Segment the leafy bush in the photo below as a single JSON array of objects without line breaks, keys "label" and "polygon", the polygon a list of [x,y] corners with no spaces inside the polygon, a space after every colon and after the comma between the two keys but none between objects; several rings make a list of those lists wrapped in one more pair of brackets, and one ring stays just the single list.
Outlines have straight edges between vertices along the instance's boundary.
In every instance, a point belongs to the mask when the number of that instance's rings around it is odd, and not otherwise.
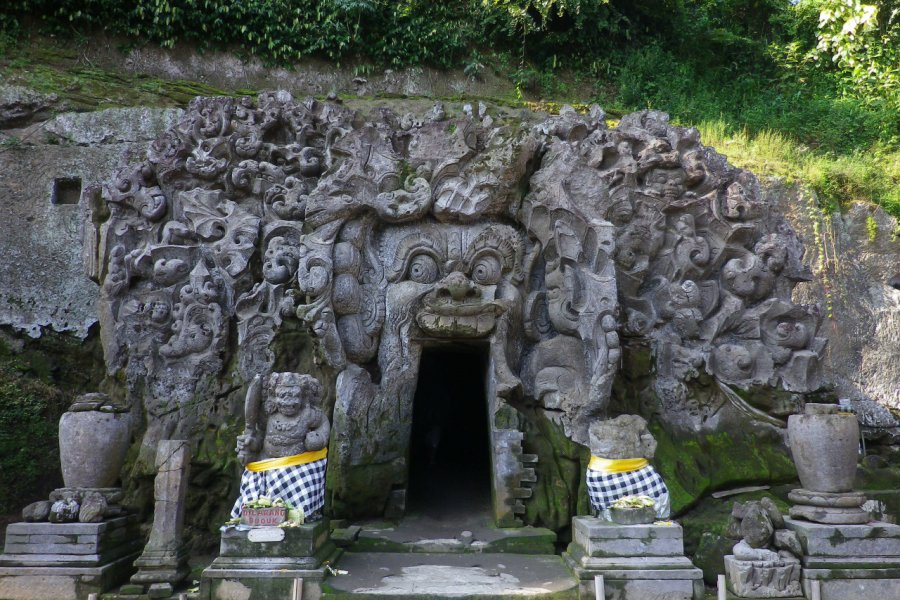
[{"label": "leafy bush", "polygon": [[47,493],[61,484],[57,438],[57,422],[66,407],[62,394],[57,389],[23,373],[23,367],[10,359],[0,355],[0,515],[22,509],[27,503],[46,498]]}]

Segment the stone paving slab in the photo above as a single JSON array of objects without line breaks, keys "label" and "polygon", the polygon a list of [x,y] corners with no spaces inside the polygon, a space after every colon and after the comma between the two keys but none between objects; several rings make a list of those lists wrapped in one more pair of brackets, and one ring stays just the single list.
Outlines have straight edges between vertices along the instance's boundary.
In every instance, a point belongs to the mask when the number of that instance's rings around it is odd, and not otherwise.
[{"label": "stone paving slab", "polygon": [[346,553],[337,565],[337,569],[346,570],[349,574],[328,578],[323,585],[323,600],[336,600],[342,598],[396,598],[400,599],[425,598],[480,598],[496,600],[506,598],[532,598],[570,600],[577,600],[577,582],[557,555],[386,553]]},{"label": "stone paving slab", "polygon": [[361,524],[350,549],[359,552],[374,552],[461,553],[498,553],[507,552],[525,554],[549,554],[555,551],[556,534],[551,530],[537,527],[497,528],[489,524],[490,518],[487,514],[482,518],[451,519],[441,520],[419,515],[408,515],[397,525],[373,522]]}]

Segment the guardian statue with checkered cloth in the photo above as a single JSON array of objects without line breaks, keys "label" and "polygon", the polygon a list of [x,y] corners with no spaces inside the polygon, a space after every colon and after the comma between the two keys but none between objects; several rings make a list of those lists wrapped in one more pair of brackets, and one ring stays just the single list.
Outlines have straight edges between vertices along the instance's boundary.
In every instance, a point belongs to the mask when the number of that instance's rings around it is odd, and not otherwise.
[{"label": "guardian statue with checkered cloth", "polygon": [[669,492],[662,478],[648,461],[653,458],[657,444],[647,427],[647,423],[642,417],[635,415],[621,415],[613,419],[593,422],[589,429],[589,441],[592,455],[586,474],[587,485],[593,511],[599,516],[610,519],[609,508],[617,500],[626,496],[648,496],[654,500],[657,518],[663,519],[668,518],[670,511]]},{"label": "guardian statue with checkered cloth", "polygon": [[262,497],[274,500],[280,498],[292,507],[301,509],[307,522],[321,517],[324,500],[324,487],[330,424],[320,405],[322,400],[322,387],[319,381],[310,375],[286,372],[272,374],[264,381],[258,374],[252,381],[247,393],[245,405],[246,428],[244,434],[237,438],[237,451],[239,459],[245,467],[240,486],[240,496],[233,507],[231,517],[239,518],[243,505]]}]

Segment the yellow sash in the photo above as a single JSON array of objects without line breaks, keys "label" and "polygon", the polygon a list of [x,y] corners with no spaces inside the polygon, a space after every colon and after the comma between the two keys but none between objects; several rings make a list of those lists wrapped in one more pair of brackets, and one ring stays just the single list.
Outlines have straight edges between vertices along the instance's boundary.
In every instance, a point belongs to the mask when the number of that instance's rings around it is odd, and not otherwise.
[{"label": "yellow sash", "polygon": [[607,474],[632,472],[645,467],[649,465],[649,461],[644,458],[616,459],[608,459],[595,456],[591,456],[588,468],[592,470],[599,471]]},{"label": "yellow sash", "polygon": [[248,471],[255,472],[261,472],[281,468],[305,464],[321,460],[327,456],[327,447],[323,449],[285,457],[275,458],[248,463],[245,467]]}]

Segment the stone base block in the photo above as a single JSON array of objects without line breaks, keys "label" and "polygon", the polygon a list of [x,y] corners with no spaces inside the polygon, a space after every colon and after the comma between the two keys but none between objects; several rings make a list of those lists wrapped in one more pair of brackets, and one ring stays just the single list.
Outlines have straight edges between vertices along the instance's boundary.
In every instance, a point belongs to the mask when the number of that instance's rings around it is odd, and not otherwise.
[{"label": "stone base block", "polygon": [[813,598],[813,586],[818,586],[820,600],[892,600],[900,598],[900,569],[804,569],[801,581],[804,594],[807,598]]},{"label": "stone base block", "polygon": [[865,495],[860,492],[853,492],[855,491],[840,493],[816,492],[801,488],[797,488],[788,493],[788,498],[791,502],[802,505],[831,508],[859,508],[866,500]]},{"label": "stone base block", "polygon": [[831,525],[807,522],[789,518],[784,520],[787,528],[797,533],[804,551],[804,567],[813,565],[808,564],[822,558],[841,558],[844,563],[850,557],[859,557],[865,561],[871,558],[889,559],[900,564],[900,526],[876,521],[866,525]]},{"label": "stone base block", "polygon": [[[199,600],[292,600],[297,597],[301,597],[305,600],[318,600],[321,596],[321,583],[325,577],[325,569],[293,569],[273,570],[261,565],[256,569],[247,568],[229,569],[212,566],[202,572]],[[296,586],[301,586],[302,596],[295,595]]]},{"label": "stone base block", "polygon": [[675,523],[663,525],[646,524],[642,525],[620,525],[593,517],[574,517],[573,522],[573,542],[582,548],[585,555],[592,557],[675,556],[683,556],[683,534],[681,526]]},{"label": "stone base block", "polygon": [[818,587],[821,600],[889,600],[900,599],[900,526],[881,522],[874,522],[867,525],[829,525],[786,519],[786,527],[796,532],[803,548],[801,584],[805,595],[812,598],[813,588]]},{"label": "stone base block", "polygon": [[293,528],[250,528],[231,526],[222,527],[220,555],[201,575],[200,600],[293,600],[297,586],[302,586],[302,599],[317,600],[321,595],[321,583],[325,575],[324,563],[334,564],[341,552],[330,540],[327,519]]},{"label": "stone base block", "polygon": [[786,598],[802,596],[800,581],[801,570],[799,561],[794,559],[789,563],[779,562],[774,564],[766,561],[753,561],[739,560],[730,555],[724,558],[725,570],[729,590],[736,596],[742,598]]},{"label": "stone base block", "polygon": [[328,521],[323,519],[312,523],[290,528],[270,527],[249,528],[240,526],[224,526],[221,531],[220,557],[265,557],[269,558],[286,557],[313,557],[323,547],[330,544]]},{"label": "stone base block", "polygon": [[573,522],[573,542],[563,557],[579,580],[580,599],[591,600],[595,598],[595,575],[603,575],[605,600],[645,600],[649,598],[663,598],[674,600],[702,599],[704,590],[702,573],[683,553],[682,528],[676,524],[618,525],[593,517],[574,517]]},{"label": "stone base block", "polygon": [[95,567],[39,566],[0,566],[0,598],[7,600],[84,600],[92,593],[99,594],[111,589],[126,580],[133,571],[133,562],[140,553],[136,552],[104,565]]},{"label": "stone base block", "polygon": [[[574,563],[571,556],[564,554],[564,558],[579,581],[579,600],[595,600],[596,596],[595,575],[602,575],[604,582],[604,600],[646,600],[650,598],[664,598],[668,600],[701,600],[704,596],[704,588],[701,570],[689,566],[681,569],[613,569],[598,571],[583,569]],[[692,564],[685,558],[687,565]]]},{"label": "stone base block", "polygon": [[133,515],[96,523],[16,523],[8,525],[6,533],[5,553],[0,556],[0,598],[7,600],[83,600],[91,593],[102,593],[122,583],[133,571],[133,564],[144,544],[139,535],[137,518]]}]

